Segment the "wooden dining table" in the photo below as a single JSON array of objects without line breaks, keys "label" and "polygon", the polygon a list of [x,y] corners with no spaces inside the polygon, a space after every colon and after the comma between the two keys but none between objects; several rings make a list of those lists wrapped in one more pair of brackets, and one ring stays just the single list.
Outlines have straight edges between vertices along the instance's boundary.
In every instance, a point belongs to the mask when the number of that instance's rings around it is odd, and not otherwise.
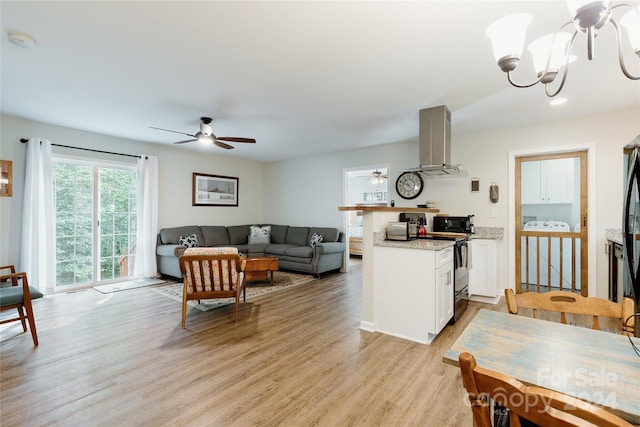
[{"label": "wooden dining table", "polygon": [[[526,384],[542,387],[576,397],[602,407],[634,424],[640,424],[640,357],[635,352],[627,336],[623,335],[495,311],[481,309],[452,346],[442,358],[445,363],[458,366],[459,353],[468,352],[474,356],[479,366],[509,375]],[[631,338],[636,346],[640,348],[640,338]]]}]

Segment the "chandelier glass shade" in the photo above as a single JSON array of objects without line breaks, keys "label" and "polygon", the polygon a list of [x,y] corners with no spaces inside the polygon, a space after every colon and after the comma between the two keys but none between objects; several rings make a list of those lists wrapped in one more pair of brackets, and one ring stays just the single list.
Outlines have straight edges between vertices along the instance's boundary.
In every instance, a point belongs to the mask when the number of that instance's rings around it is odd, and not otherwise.
[{"label": "chandelier glass shade", "polygon": [[[589,60],[593,59],[594,43],[599,30],[608,23],[614,28],[620,68],[626,77],[633,80],[639,80],[640,76],[635,76],[627,70],[623,57],[622,28],[626,34],[631,47],[640,60],[640,13],[637,9],[639,2],[636,2],[636,7],[626,4],[612,6],[609,1],[568,0],[567,5],[573,20],[563,25],[558,32],[541,37],[529,44],[528,49],[532,56],[537,79],[530,83],[522,84],[514,82],[512,74],[520,60],[525,43],[527,29],[532,21],[531,15],[523,13],[514,14],[501,18],[488,27],[486,33],[492,42],[494,56],[501,70],[507,74],[508,81],[515,87],[524,88],[533,86],[538,83],[544,84],[547,96],[554,97],[563,89],[566,79],[569,65],[575,58],[571,53],[574,41],[578,33],[583,33],[587,40],[587,52]],[[612,10],[621,7],[630,8],[620,19],[619,24],[613,16]],[[561,82],[554,91],[549,85],[561,74]],[[575,31],[571,33],[562,30],[573,25]]]}]

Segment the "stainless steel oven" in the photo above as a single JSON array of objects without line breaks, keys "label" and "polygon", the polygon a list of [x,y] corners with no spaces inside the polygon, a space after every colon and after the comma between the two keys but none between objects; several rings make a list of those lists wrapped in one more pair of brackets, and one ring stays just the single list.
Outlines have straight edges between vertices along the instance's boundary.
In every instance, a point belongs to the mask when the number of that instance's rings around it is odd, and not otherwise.
[{"label": "stainless steel oven", "polygon": [[468,265],[469,253],[468,238],[459,238],[456,242],[454,248],[454,313],[450,323],[451,324],[455,323],[466,309],[468,305],[469,293],[469,278]]},{"label": "stainless steel oven", "polygon": [[454,299],[454,312],[449,324],[455,323],[466,309],[468,305],[469,293],[469,274],[468,270],[469,250],[468,242],[470,236],[459,233],[443,233],[433,232],[424,237],[418,237],[422,239],[447,240],[454,241],[453,251],[454,259],[453,285]]}]

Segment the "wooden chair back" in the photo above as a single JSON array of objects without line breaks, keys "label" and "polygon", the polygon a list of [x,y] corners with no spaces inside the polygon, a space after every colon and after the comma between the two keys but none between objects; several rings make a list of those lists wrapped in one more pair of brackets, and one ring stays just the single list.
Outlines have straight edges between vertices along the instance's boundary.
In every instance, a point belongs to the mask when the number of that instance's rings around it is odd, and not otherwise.
[{"label": "wooden chair back", "polygon": [[235,298],[235,319],[237,323],[239,311],[239,300],[244,288],[244,262],[239,257],[236,249],[236,253],[220,253],[226,251],[214,251],[210,254],[200,254],[192,255],[187,252],[179,258],[180,267],[183,277],[183,297],[182,326],[184,329],[186,322],[186,313],[187,301],[194,300],[225,298]]},{"label": "wooden chair back", "polygon": [[521,427],[521,417],[540,426],[572,427],[577,426],[628,427],[633,426],[619,417],[601,408],[576,398],[539,387],[526,386],[516,379],[495,371],[488,370],[478,366],[474,357],[468,352],[460,353],[459,360],[463,383],[468,394],[474,420],[474,425],[478,427],[492,427],[488,398],[509,410],[510,427]]},{"label": "wooden chair back", "polygon": [[0,282],[5,282],[10,279],[12,286],[4,287],[0,287],[0,311],[13,309],[17,309],[18,316],[0,321],[0,324],[17,321],[21,321],[24,333],[27,331],[27,321],[31,332],[34,346],[39,346],[34,315],[32,305],[32,299],[42,298],[43,294],[37,289],[29,286],[26,272],[16,272],[15,265],[8,265],[6,266],[0,266],[0,270],[10,270],[9,274],[0,275]]},{"label": "wooden chair back", "polygon": [[578,294],[566,291],[554,291],[541,293],[529,292],[517,294],[511,289],[505,289],[505,295],[508,311],[512,314],[518,314],[519,308],[533,309],[533,318],[538,318],[538,310],[556,312],[560,313],[560,319],[562,323],[567,324],[566,313],[592,316],[592,329],[600,330],[599,317],[605,317],[620,320],[621,333],[633,336],[635,324],[634,314],[634,303],[632,299],[625,297],[621,303],[616,303],[596,297],[584,297]]}]

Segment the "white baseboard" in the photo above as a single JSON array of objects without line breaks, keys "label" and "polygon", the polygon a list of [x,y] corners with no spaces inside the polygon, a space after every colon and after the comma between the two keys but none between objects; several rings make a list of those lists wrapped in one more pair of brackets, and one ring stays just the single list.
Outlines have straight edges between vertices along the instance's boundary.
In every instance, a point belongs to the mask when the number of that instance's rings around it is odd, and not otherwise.
[{"label": "white baseboard", "polygon": [[477,295],[470,295],[468,299],[471,301],[483,303],[493,304],[497,304],[502,296],[498,295],[494,297],[490,297]]},{"label": "white baseboard", "polygon": [[376,326],[374,322],[371,322],[362,320],[360,323],[360,329],[369,332],[376,332]]}]

